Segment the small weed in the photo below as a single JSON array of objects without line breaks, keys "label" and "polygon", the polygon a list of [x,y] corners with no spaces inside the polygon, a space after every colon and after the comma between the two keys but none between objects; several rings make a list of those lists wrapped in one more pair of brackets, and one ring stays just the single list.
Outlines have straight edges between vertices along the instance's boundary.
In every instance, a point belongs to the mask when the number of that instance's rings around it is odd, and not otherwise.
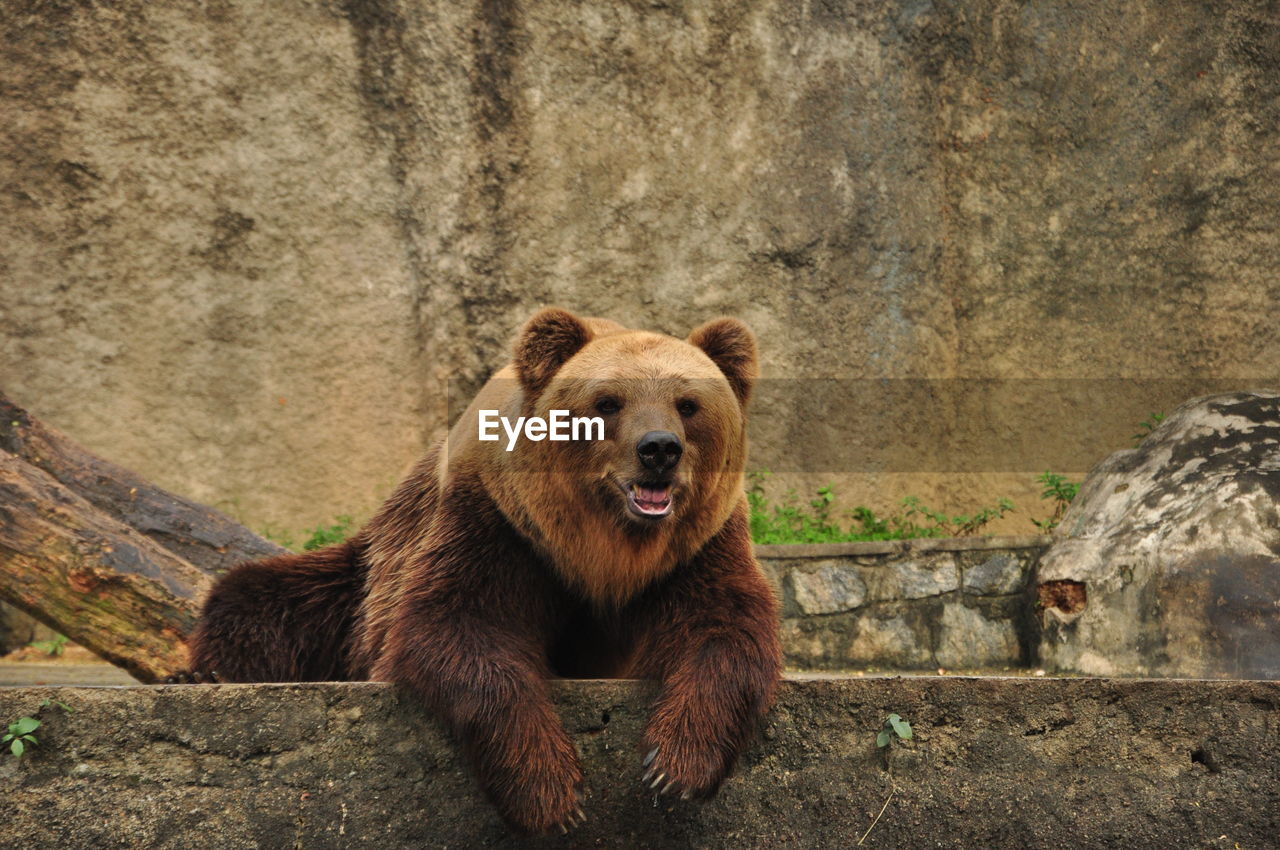
[{"label": "small weed", "polygon": [[297,538],[292,532],[272,526],[266,526],[260,531],[261,536],[293,551],[311,551],[344,541],[350,534],[355,524],[353,517],[346,515],[337,516],[334,523],[301,531],[303,541],[299,547]]},{"label": "small weed", "polygon": [[1003,497],[998,499],[995,506],[983,509],[972,515],[957,515],[948,517],[941,512],[930,509],[921,504],[917,497],[907,497],[902,504],[906,508],[905,519],[913,528],[922,528],[915,520],[916,516],[928,520],[930,525],[922,527],[931,533],[918,536],[973,536],[985,525],[1011,511],[1016,510],[1012,500]]},{"label": "small weed", "polygon": [[1138,432],[1132,436],[1135,447],[1141,443],[1144,439],[1158,427],[1165,418],[1164,412],[1152,412],[1149,417],[1138,425]]},{"label": "small weed", "polygon": [[38,745],[38,740],[32,733],[41,726],[40,721],[32,717],[24,716],[9,724],[7,734],[0,738],[0,746],[7,745],[13,756],[21,758],[28,745]]},{"label": "small weed", "polygon": [[[41,720],[28,716],[23,716],[8,725],[8,732],[0,737],[0,746],[6,746],[14,757],[21,758],[28,747],[39,745],[39,741],[33,733],[41,726]],[[73,709],[64,703],[47,697],[41,701],[40,708],[57,707],[68,713],[73,713]]]},{"label": "small weed", "polygon": [[881,730],[877,735],[876,740],[877,748],[883,748],[889,746],[896,734],[897,740],[904,741],[913,739],[913,733],[910,723],[902,718],[896,712],[888,715]]},{"label": "small weed", "polygon": [[69,640],[65,635],[57,634],[52,639],[45,641],[32,641],[27,645],[50,656],[59,657],[63,654],[65,647]]},{"label": "small weed", "polygon": [[750,510],[750,525],[753,539],[758,543],[833,542],[851,539],[831,518],[831,506],[834,500],[834,494],[829,486],[820,488],[806,509],[799,505],[794,491],[789,491],[779,505],[769,505],[764,492],[764,482],[770,473],[760,471],[749,473],[750,486],[747,494]]},{"label": "small weed", "polygon": [[1068,481],[1065,476],[1047,471],[1037,476],[1036,480],[1044,486],[1041,495],[1042,499],[1051,501],[1054,507],[1053,514],[1046,520],[1032,520],[1036,527],[1046,533],[1052,531],[1060,522],[1070,504],[1077,494],[1081,483]]},{"label": "small weed", "polygon": [[339,515],[333,524],[312,529],[302,547],[304,551],[311,551],[344,541],[349,535],[354,523],[353,517],[347,515]]}]

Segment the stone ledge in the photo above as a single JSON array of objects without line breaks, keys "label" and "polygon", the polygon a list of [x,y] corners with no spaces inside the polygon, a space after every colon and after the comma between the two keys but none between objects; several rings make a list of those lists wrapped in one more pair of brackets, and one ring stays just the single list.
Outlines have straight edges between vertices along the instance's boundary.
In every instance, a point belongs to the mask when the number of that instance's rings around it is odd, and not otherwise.
[{"label": "stone ledge", "polygon": [[864,541],[818,544],[758,544],[753,548],[758,558],[780,559],[799,558],[832,558],[850,556],[901,554],[946,551],[952,552],[1003,549],[1046,548],[1055,539],[1049,535],[1001,535],[940,538],[917,538],[898,540]]},{"label": "stone ledge", "polygon": [[[762,738],[715,801],[702,806],[654,798],[640,790],[637,741],[646,712],[648,687],[631,681],[557,682],[553,686],[560,713],[584,757],[590,821],[578,834],[536,842],[550,846],[852,847],[889,800],[865,847],[1260,847],[1280,833],[1280,682],[1227,681],[805,676],[788,679]],[[412,701],[386,684],[332,684],[0,689],[0,718],[9,723],[51,696],[76,710],[41,709],[40,745],[20,762],[6,754],[0,764],[6,807],[0,846],[30,848],[474,847],[518,846],[476,790],[451,743]],[[890,711],[913,722],[916,741],[878,751],[874,736]]]}]

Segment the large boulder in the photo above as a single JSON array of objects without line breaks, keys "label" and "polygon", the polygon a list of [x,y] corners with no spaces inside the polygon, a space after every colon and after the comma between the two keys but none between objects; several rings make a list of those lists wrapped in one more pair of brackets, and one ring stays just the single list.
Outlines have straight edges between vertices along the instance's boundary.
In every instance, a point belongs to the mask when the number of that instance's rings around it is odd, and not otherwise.
[{"label": "large boulder", "polygon": [[1040,560],[1038,584],[1042,616],[1041,660],[1048,669],[1102,675],[1280,678],[1280,394],[1268,391],[1231,393],[1194,399],[1178,407],[1136,449],[1113,453],[1088,475],[1058,531],[1059,538]]}]

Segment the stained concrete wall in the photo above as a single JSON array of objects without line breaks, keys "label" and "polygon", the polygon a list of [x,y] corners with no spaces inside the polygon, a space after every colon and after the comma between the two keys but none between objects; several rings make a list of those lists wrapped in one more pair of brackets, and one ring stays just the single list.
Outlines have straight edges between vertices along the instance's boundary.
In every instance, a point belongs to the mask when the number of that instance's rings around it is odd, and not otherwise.
[{"label": "stained concrete wall", "polygon": [[[836,408],[866,410],[873,424],[799,421],[783,397],[758,408],[758,464],[779,446],[803,446],[810,456],[773,462],[783,486],[834,482],[844,499],[886,509],[907,492],[958,512],[1013,495],[1024,511],[1000,529],[1028,532],[1037,470],[1079,472],[1127,440],[1139,420],[1184,398],[1184,389],[1101,381],[1057,406],[1054,386],[1011,390],[972,411],[953,402],[899,403],[878,378],[1080,380],[1209,377],[1250,386],[1271,380],[1280,351],[1273,315],[1280,293],[1273,266],[1280,244],[1279,23],[1258,3],[1127,2],[651,3],[398,2],[22,2],[0,8],[0,186],[0,383],[19,401],[110,458],[251,522],[295,527],[370,510],[446,418],[448,387],[465,396],[501,359],[509,334],[536,305],[553,302],[680,335],[715,313],[738,314],[756,326],[772,379],[837,378]],[[891,453],[872,463],[822,462],[825,450],[869,442]],[[986,460],[991,446],[1028,433],[1047,454]],[[892,452],[897,439],[940,427],[956,439]]]},{"label": "stained concrete wall", "polygon": [[[643,688],[628,682],[556,683],[558,712],[583,758],[589,820],[578,832],[546,841],[556,847],[851,847],[868,831],[866,847],[1190,848],[1272,846],[1280,828],[1280,683],[946,678],[792,680],[785,684],[763,735],[715,800],[703,805],[656,798],[642,789],[638,743],[649,704]],[[29,848],[190,848],[501,847],[531,846],[510,836],[475,788],[453,743],[412,702],[383,684],[0,689],[0,717],[38,714],[40,744],[21,760],[0,757],[0,785],[7,801],[0,846]],[[874,738],[891,711],[912,723],[915,740],[878,751]],[[74,709],[38,706],[50,696]]]}]

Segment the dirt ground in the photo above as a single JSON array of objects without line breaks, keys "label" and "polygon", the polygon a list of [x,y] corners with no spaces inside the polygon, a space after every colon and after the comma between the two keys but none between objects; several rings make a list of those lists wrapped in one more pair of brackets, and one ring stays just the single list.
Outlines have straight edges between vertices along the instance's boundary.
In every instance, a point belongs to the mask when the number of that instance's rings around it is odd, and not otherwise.
[{"label": "dirt ground", "polygon": [[31,685],[130,685],[139,683],[126,672],[108,663],[81,646],[68,643],[57,656],[32,646],[22,647],[0,657],[0,686]]},{"label": "dirt ground", "polygon": [[[0,848],[157,848],[352,847],[802,847],[866,847],[1193,848],[1271,848],[1280,829],[1279,683],[928,676],[787,678],[764,731],[715,800],[702,805],[655,797],[640,785],[640,742],[652,694],[634,682],[556,682],[551,689],[560,718],[578,746],[587,779],[589,822],[574,835],[530,843],[511,836],[477,790],[456,746],[413,700],[382,684],[239,685],[108,688],[0,688],[0,717],[38,716],[40,744],[20,759],[0,757],[0,780],[8,805]],[[878,749],[876,737],[890,711],[911,722],[914,739]]]}]

